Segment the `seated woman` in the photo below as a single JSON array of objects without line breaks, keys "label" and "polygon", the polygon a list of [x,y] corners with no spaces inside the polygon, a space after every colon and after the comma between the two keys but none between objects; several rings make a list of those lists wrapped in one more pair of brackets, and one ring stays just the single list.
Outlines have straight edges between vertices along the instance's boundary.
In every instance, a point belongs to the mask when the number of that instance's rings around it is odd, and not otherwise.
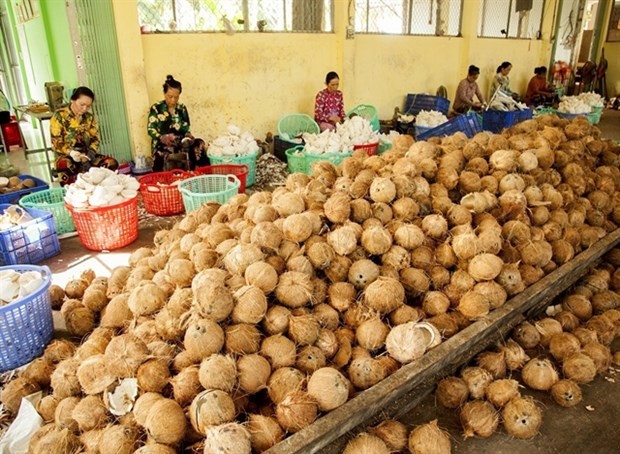
[{"label": "seated woman", "polygon": [[163,86],[164,100],[151,105],[149,113],[147,129],[152,141],[153,168],[155,172],[185,167],[184,162],[188,160],[189,169],[193,170],[198,166],[209,165],[204,141],[193,137],[190,131],[190,122],[187,108],[182,104],[178,102],[182,89],[181,83],[168,74]]},{"label": "seated woman", "polygon": [[512,91],[509,87],[509,78],[508,76],[512,68],[512,64],[510,62],[504,61],[497,69],[490,88],[490,98],[494,95],[498,88],[508,95],[513,97],[513,99],[517,100],[521,99],[518,93]]},{"label": "seated woman", "polygon": [[316,95],[315,102],[315,120],[319,125],[321,131],[328,129],[334,130],[337,124],[343,121],[345,115],[342,92],[338,90],[339,84],[339,77],[336,72],[330,71],[326,76],[325,80],[326,88],[322,90]]},{"label": "seated woman", "polygon": [[526,104],[532,106],[551,105],[558,100],[555,91],[554,87],[547,82],[547,69],[545,66],[535,68],[534,73],[535,74],[531,79],[528,84],[525,100]]},{"label": "seated woman", "polygon": [[[467,77],[460,82],[457,88],[453,108],[454,111],[458,113],[464,113],[470,110],[474,110],[478,111],[482,109],[483,105],[485,104],[485,100],[480,90],[476,81],[478,79],[480,72],[479,68],[474,65],[469,65]],[[478,101],[474,101],[474,96],[477,96]]]},{"label": "seated woman", "polygon": [[111,170],[118,170],[118,162],[114,158],[98,154],[99,145],[98,124],[95,116],[90,111],[95,98],[93,91],[86,87],[78,87],[72,94],[69,105],[55,111],[50,121],[50,132],[53,151],[57,157],[55,164],[55,170],[61,186],[73,183],[76,179],[78,174],[86,171],[91,167],[105,167]]}]

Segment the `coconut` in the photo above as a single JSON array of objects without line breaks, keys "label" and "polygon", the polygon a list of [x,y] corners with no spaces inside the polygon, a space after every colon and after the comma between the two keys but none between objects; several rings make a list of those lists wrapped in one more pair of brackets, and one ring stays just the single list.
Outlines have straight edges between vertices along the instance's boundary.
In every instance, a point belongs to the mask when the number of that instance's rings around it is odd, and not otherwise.
[{"label": "coconut", "polygon": [[76,375],[83,392],[90,395],[98,394],[104,392],[117,378],[110,372],[107,366],[107,362],[105,357],[103,354],[99,354],[88,357],[82,361],[77,369]]},{"label": "coconut", "polygon": [[268,380],[267,389],[269,396],[274,403],[277,404],[281,402],[289,392],[301,390],[306,380],[305,375],[303,374],[297,369],[289,367],[284,367],[274,371]]},{"label": "coconut", "polygon": [[308,426],[314,422],[318,414],[318,409],[316,401],[308,394],[302,391],[292,391],[286,395],[282,401],[277,404],[276,409],[276,417],[280,426],[289,432],[294,433]]},{"label": "coconut", "polygon": [[326,218],[333,223],[340,224],[344,223],[351,216],[351,209],[350,204],[351,198],[344,191],[336,191],[327,199],[323,207]]},{"label": "coconut", "polygon": [[356,334],[356,338],[357,342],[361,347],[370,351],[374,351],[382,348],[385,344],[386,337],[390,331],[389,327],[385,324],[377,317],[364,321],[357,327]]},{"label": "coconut", "polygon": [[[410,322],[393,327],[387,335],[385,342],[386,349],[390,356],[402,363],[408,363],[421,357],[425,352],[429,345],[433,343],[436,335],[432,328],[424,324],[419,324],[414,322]],[[430,341],[427,337],[430,333]]]},{"label": "coconut", "polygon": [[496,431],[499,421],[499,417],[496,411],[489,402],[478,400],[474,400],[465,403],[460,412],[460,419],[464,432],[464,438],[472,437],[476,435],[485,438],[489,437]]},{"label": "coconut", "polygon": [[275,291],[276,298],[283,304],[288,307],[294,308],[303,306],[309,302],[312,294],[312,285],[310,277],[304,273],[294,271],[290,271],[281,275]]},{"label": "coconut", "polygon": [[42,427],[35,433],[30,441],[28,452],[39,453],[48,453],[57,454],[75,452],[80,452],[81,446],[79,438],[67,429],[60,429],[51,423]]},{"label": "coconut", "polygon": [[422,303],[422,307],[425,313],[429,315],[429,316],[433,316],[446,313],[450,306],[450,301],[448,297],[443,292],[439,291],[431,291],[426,293],[423,299]]},{"label": "coconut", "polygon": [[620,298],[616,292],[611,290],[605,290],[596,293],[591,297],[591,302],[594,313],[601,314],[614,309],[618,308],[620,305]]},{"label": "coconut", "polygon": [[60,399],[74,395],[78,395],[81,391],[81,387],[77,375],[77,370],[80,364],[78,360],[70,358],[62,361],[58,364],[51,376],[50,383],[54,395]]},{"label": "coconut", "polygon": [[104,286],[96,285],[91,285],[86,289],[82,298],[82,304],[86,307],[92,311],[99,312],[105,307],[108,301],[106,294],[106,289]]},{"label": "coconut", "polygon": [[343,374],[331,367],[324,367],[313,372],[307,384],[308,395],[315,399],[321,411],[330,411],[342,405],[348,400],[350,384]]},{"label": "coconut", "polygon": [[271,368],[269,362],[264,358],[257,354],[251,354],[240,357],[237,361],[237,366],[239,386],[245,392],[253,394],[265,388],[266,388],[268,379],[271,374]]},{"label": "coconut", "polygon": [[540,340],[540,344],[545,347],[548,347],[551,339],[554,335],[562,333],[562,326],[557,320],[547,317],[535,322],[535,326],[537,330],[541,335]]},{"label": "coconut", "polygon": [[147,346],[141,339],[132,334],[124,334],[113,338],[107,346],[104,354],[104,358],[107,364],[108,371],[113,375],[120,378],[127,377],[133,377],[137,372],[138,367],[145,361],[149,353]]},{"label": "coconut", "polygon": [[16,415],[20,407],[22,398],[40,390],[39,386],[35,382],[31,381],[24,377],[18,377],[3,386],[2,390],[0,392],[0,401],[8,411]]},{"label": "coconut", "polygon": [[559,379],[558,373],[555,368],[549,360],[540,358],[534,358],[527,363],[522,370],[522,379],[526,385],[533,389],[545,391],[549,390]]},{"label": "coconut", "polygon": [[[191,403],[188,413],[191,424],[194,429],[201,434],[205,434],[208,427],[232,421],[235,417],[236,413],[235,406],[232,397],[224,391],[207,389],[196,396]],[[151,415],[153,410],[148,414]]]},{"label": "coconut", "polygon": [[199,319],[190,323],[185,333],[184,340],[184,345],[187,352],[195,361],[199,361],[207,357],[212,354],[217,353],[221,350],[224,344],[224,333],[221,327],[213,321],[208,319]]},{"label": "coconut", "polygon": [[403,304],[405,299],[404,288],[398,280],[392,278],[380,277],[366,287],[364,295],[364,303],[369,307],[376,310],[381,314],[387,314]]},{"label": "coconut", "polygon": [[486,370],[496,379],[503,378],[506,373],[506,365],[503,351],[497,352],[486,351],[479,354],[476,359],[478,366]]},{"label": "coconut", "polygon": [[425,237],[424,233],[421,228],[413,224],[404,224],[396,229],[394,233],[394,240],[396,244],[403,247],[408,250],[411,250],[422,245],[424,242]]},{"label": "coconut", "polygon": [[143,394],[138,397],[133,406],[132,413],[134,417],[137,424],[144,426],[147,417],[154,403],[159,400],[164,398],[161,394],[157,393],[152,393],[148,392]]},{"label": "coconut", "polygon": [[565,377],[574,381],[579,384],[584,384],[589,383],[594,380],[597,372],[597,368],[593,359],[584,353],[577,352],[565,358],[562,368],[562,371]]},{"label": "coconut", "polygon": [[249,414],[248,417],[247,429],[250,434],[251,447],[258,452],[262,452],[267,450],[279,442],[284,438],[284,433],[282,429],[275,418],[258,414]]},{"label": "coconut", "polygon": [[470,260],[468,267],[468,273],[477,281],[489,281],[494,279],[499,275],[502,270],[504,263],[501,258],[491,254],[485,253],[477,255]]},{"label": "coconut", "polygon": [[362,390],[372,386],[384,379],[387,375],[387,371],[384,366],[379,360],[368,357],[359,357],[352,360],[348,369],[349,378],[355,387]]},{"label": "coconut", "polygon": [[479,367],[468,367],[462,370],[461,375],[469,390],[469,395],[475,399],[481,399],[485,396],[487,385],[493,381],[492,375],[487,371]]},{"label": "coconut", "polygon": [[594,331],[580,326],[575,329],[572,333],[574,335],[578,338],[582,346],[582,347],[588,344],[593,342],[598,344],[598,338],[596,332]]},{"label": "coconut", "polygon": [[457,258],[461,260],[468,260],[475,256],[478,251],[478,239],[476,235],[472,233],[461,233],[452,237],[451,244],[452,249]]},{"label": "coconut", "polygon": [[326,358],[321,349],[316,346],[305,346],[299,350],[295,366],[303,372],[310,374],[326,365]]},{"label": "coconut", "polygon": [[113,297],[102,311],[101,314],[100,326],[110,328],[122,328],[128,326],[133,316],[133,312],[129,309],[128,304],[129,293],[122,293]]},{"label": "coconut", "polygon": [[349,441],[342,452],[342,454],[372,453],[377,454],[389,454],[391,451],[383,440],[377,436],[365,432],[361,432],[356,437]]},{"label": "coconut", "polygon": [[505,345],[500,346],[500,350],[504,353],[504,359],[507,367],[510,371],[521,369],[526,362],[530,359],[520,345],[512,339],[508,339]]},{"label": "coconut", "polygon": [[263,339],[260,353],[268,359],[273,369],[276,369],[281,367],[292,366],[295,364],[296,356],[296,350],[295,343],[286,337],[278,334]]},{"label": "coconut", "polygon": [[49,360],[44,357],[41,357],[34,360],[27,365],[21,376],[31,382],[36,384],[42,388],[47,388],[50,384],[50,377],[54,369],[54,365]]},{"label": "coconut", "polygon": [[338,227],[327,234],[327,242],[338,255],[347,255],[353,252],[357,246],[357,237],[354,230],[349,227]]},{"label": "coconut", "polygon": [[362,244],[367,252],[372,255],[378,255],[385,254],[392,247],[392,237],[387,229],[380,227],[371,227],[364,230],[361,239]]},{"label": "coconut", "polygon": [[318,338],[320,327],[318,320],[314,315],[308,314],[309,315],[291,316],[289,321],[288,335],[299,345],[312,345]]},{"label": "coconut", "polygon": [[103,428],[107,422],[107,410],[100,396],[90,395],[80,400],[73,408],[71,416],[78,426],[80,431],[84,432],[86,431]]},{"label": "coconut", "polygon": [[613,322],[604,316],[598,315],[593,317],[586,322],[585,328],[595,331],[599,342],[605,345],[609,345],[615,337],[616,328]]},{"label": "coconut", "polygon": [[286,332],[288,328],[289,320],[291,314],[290,310],[281,305],[273,304],[268,310],[262,324],[267,334],[278,334]]},{"label": "coconut", "polygon": [[318,321],[321,328],[325,328],[328,330],[335,331],[340,324],[340,320],[338,311],[330,305],[323,303],[321,303],[314,306],[312,310],[313,314]]},{"label": "coconut", "polygon": [[519,395],[519,384],[516,380],[510,379],[499,379],[488,384],[485,393],[487,400],[493,404],[497,408],[503,407],[511,400]]},{"label": "coconut", "polygon": [[445,431],[439,428],[437,420],[436,419],[428,423],[418,426],[409,434],[408,445],[409,451],[414,454],[447,454],[451,453],[451,443],[449,434]]},{"label": "coconut", "polygon": [[477,291],[468,291],[462,295],[456,309],[469,320],[475,320],[480,319],[487,315],[491,307],[487,296]]},{"label": "coconut", "polygon": [[170,370],[169,372],[167,361],[162,359],[151,359],[140,365],[137,372],[138,387],[139,386],[141,390],[148,392],[161,392],[168,383],[170,379]]},{"label": "coconut", "polygon": [[54,416],[54,421],[57,427],[61,429],[67,429],[74,433],[79,433],[79,428],[77,422],[72,415],[72,413],[76,406],[80,401],[80,397],[73,396],[61,399],[56,408]]},{"label": "coconut", "polygon": [[568,408],[573,407],[580,403],[582,399],[582,393],[580,387],[574,380],[562,379],[555,383],[551,388],[551,396],[558,405]]},{"label": "coconut", "polygon": [[435,395],[440,404],[447,408],[456,409],[465,403],[469,396],[469,388],[463,379],[453,376],[449,376],[439,381],[435,391]]},{"label": "coconut", "polygon": [[250,434],[246,428],[240,424],[236,423],[228,423],[220,425],[208,427],[206,429],[206,436],[203,449],[205,453],[240,454],[251,454],[251,439]]},{"label": "coconut", "polygon": [[566,332],[562,332],[551,337],[549,344],[549,348],[552,355],[558,362],[562,362],[567,356],[580,351],[581,347],[579,339],[572,334]]},{"label": "coconut", "polygon": [[150,281],[144,281],[135,287],[131,292],[127,301],[128,307],[135,316],[147,315],[152,314],[161,309],[164,305],[167,299],[167,296],[164,291],[156,284]]},{"label": "coconut", "polygon": [[594,362],[598,373],[603,373],[607,371],[611,365],[612,361],[612,355],[610,350],[608,347],[597,342],[593,342],[584,346],[582,352],[591,358]]},{"label": "coconut", "polygon": [[502,412],[502,417],[504,422],[504,426],[507,432],[512,436],[522,439],[528,439],[537,435],[542,424],[542,410],[534,402],[532,398],[515,397],[511,401],[507,403]]},{"label": "coconut", "polygon": [[67,297],[70,298],[81,299],[83,296],[86,290],[89,285],[88,281],[81,279],[74,279],[69,281],[66,285],[64,290]]},{"label": "coconut", "polygon": [[150,442],[149,443],[137,449],[133,454],[174,454],[176,451],[172,447],[162,444]]},{"label": "coconut", "polygon": [[[225,326],[225,349],[227,353],[240,354],[249,354],[258,352],[260,347],[261,333],[255,325],[247,324],[233,324]],[[211,353],[217,353],[216,351]]]},{"label": "coconut", "polygon": [[447,233],[448,229],[448,223],[446,219],[442,216],[438,214],[431,214],[426,216],[422,220],[421,227],[424,233],[434,239],[439,239],[444,238]]},{"label": "coconut", "polygon": [[522,347],[525,349],[531,349],[540,344],[541,336],[535,326],[530,323],[526,321],[516,326],[512,334],[513,339]]}]

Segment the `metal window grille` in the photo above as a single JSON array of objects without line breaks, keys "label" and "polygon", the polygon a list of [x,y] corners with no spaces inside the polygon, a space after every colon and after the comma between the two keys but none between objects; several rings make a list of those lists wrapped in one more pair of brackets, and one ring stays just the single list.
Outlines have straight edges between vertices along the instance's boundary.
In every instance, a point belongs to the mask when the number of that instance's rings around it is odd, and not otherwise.
[{"label": "metal window grille", "polygon": [[460,31],[463,0],[355,0],[355,33],[378,33],[435,36],[460,36]]},{"label": "metal window grille", "polygon": [[139,21],[143,32],[205,32],[222,31],[230,33],[241,32],[333,32],[333,0],[138,0]]},{"label": "metal window grille", "polygon": [[535,39],[539,39],[541,35],[541,29],[545,0],[482,0],[480,7],[478,27],[478,36],[482,37]]}]

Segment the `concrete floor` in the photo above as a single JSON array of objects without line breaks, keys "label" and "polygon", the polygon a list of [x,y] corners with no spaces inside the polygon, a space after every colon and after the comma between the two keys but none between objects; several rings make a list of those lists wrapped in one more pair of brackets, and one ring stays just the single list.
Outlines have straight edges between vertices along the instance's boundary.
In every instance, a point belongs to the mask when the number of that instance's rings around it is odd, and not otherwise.
[{"label": "concrete floor", "polygon": [[[437,418],[441,427],[449,430],[453,443],[453,452],[465,454],[483,453],[498,454],[509,453],[546,454],[559,453],[570,454],[574,453],[603,454],[620,453],[620,432],[619,428],[620,408],[620,371],[615,377],[611,371],[603,376],[599,376],[593,383],[583,387],[584,402],[574,409],[563,409],[554,404],[546,393],[532,394],[544,407],[544,420],[540,435],[529,441],[512,439],[501,429],[489,439],[470,439],[463,441],[457,413],[435,404],[432,394],[401,420],[411,427]],[[139,247],[152,245],[153,236],[158,229],[170,226],[175,219],[151,218],[141,220],[139,237],[133,244],[118,250],[102,253],[90,251],[83,247],[76,236],[61,240],[62,254],[42,262],[54,272],[53,282],[62,285],[86,269],[92,269],[100,276],[108,276],[113,267],[126,264],[130,253]],[[29,161],[25,160],[21,149],[9,152],[10,160],[24,173],[49,181],[43,153],[31,155]],[[620,140],[620,111],[605,111],[599,126],[605,138]],[[34,147],[39,139],[39,132],[26,129],[25,134],[29,146]],[[616,342],[614,351],[620,349],[620,342]],[[593,406],[593,411],[586,410],[586,405]],[[615,379],[615,383],[604,378]]]}]

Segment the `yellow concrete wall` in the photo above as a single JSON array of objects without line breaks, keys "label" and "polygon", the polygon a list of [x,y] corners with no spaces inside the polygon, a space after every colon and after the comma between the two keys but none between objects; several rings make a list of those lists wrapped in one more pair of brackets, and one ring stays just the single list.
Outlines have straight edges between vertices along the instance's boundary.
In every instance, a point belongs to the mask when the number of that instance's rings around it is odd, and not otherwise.
[{"label": "yellow concrete wall", "polygon": [[226,124],[234,122],[262,139],[267,131],[275,132],[278,119],[287,113],[300,112],[312,114],[315,93],[324,87],[324,75],[332,69],[339,72],[347,110],[361,103],[374,104],[378,109],[380,119],[391,118],[395,106],[403,107],[406,93],[434,93],[440,84],[447,87],[449,97],[453,98],[456,87],[472,62],[481,68],[480,86],[486,97],[490,80],[502,60],[512,61],[511,87],[523,93],[535,66],[548,64],[553,8],[546,8],[542,40],[484,39],[476,37],[479,6],[479,0],[464,1],[462,37],[424,37],[357,34],[353,39],[344,39],[347,20],[347,1],[335,0],[335,34],[239,33],[232,36],[222,33],[140,34],[137,23],[136,0],[114,0],[121,53],[121,62],[130,113],[132,139],[137,152],[141,153],[148,141],[145,129],[146,113],[150,104],[162,98],[162,85],[167,74],[173,74],[183,85],[182,102],[188,106],[194,135],[209,140],[224,132]]}]

